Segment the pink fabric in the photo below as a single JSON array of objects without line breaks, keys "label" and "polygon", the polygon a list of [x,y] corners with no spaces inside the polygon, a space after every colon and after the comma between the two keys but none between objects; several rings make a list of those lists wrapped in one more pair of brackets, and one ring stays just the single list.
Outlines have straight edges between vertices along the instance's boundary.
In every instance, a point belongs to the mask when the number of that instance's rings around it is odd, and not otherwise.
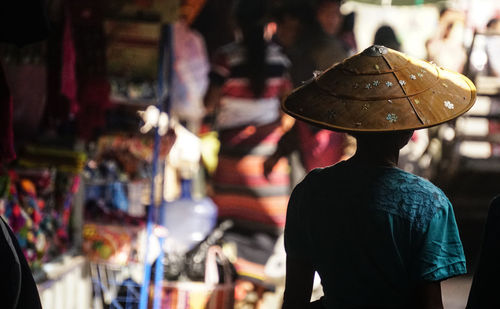
[{"label": "pink fabric", "polygon": [[92,138],[95,130],[104,127],[106,123],[105,112],[110,106],[110,102],[109,98],[110,94],[110,86],[106,77],[96,77],[92,79],[82,82],[79,96],[81,105],[80,111],[78,115],[78,123],[79,133],[81,137],[87,140]]},{"label": "pink fabric", "polygon": [[[95,50],[100,51],[105,51],[106,44],[103,24],[105,7],[107,2],[98,0],[88,0],[84,1],[68,1],[71,18],[66,21],[71,23],[71,31],[67,30],[64,35],[71,35],[71,40],[74,50],[68,45],[67,54],[68,66],[72,60],[71,52],[76,52],[77,94],[78,111],[76,118],[78,125],[78,136],[87,140],[95,137],[95,131],[103,128],[106,123],[106,110],[111,107],[110,96],[110,86],[106,71],[106,54],[102,52],[94,52]],[[68,85],[64,91],[72,94],[72,86]],[[71,72],[72,68],[68,68],[67,72]],[[67,44],[71,41],[67,40]]]},{"label": "pink fabric", "polygon": [[16,158],[14,147],[13,120],[13,102],[4,72],[2,65],[0,63],[0,161],[4,162],[12,160]]},{"label": "pink fabric", "polygon": [[299,120],[296,124],[299,140],[301,141],[300,145],[300,149],[304,166],[307,171],[308,172],[317,167],[325,167],[337,163],[341,158],[343,154],[343,147],[345,139],[345,134],[327,130],[318,130],[311,127],[307,124]]},{"label": "pink fabric", "polygon": [[415,131],[412,136],[411,139],[411,141],[416,142],[418,141],[418,134],[415,132],[417,131]]},{"label": "pink fabric", "polygon": [[69,102],[69,109],[70,117],[75,116],[79,109],[77,98],[77,85],[75,65],[76,65],[76,54],[73,41],[71,26],[70,14],[67,12],[65,21],[62,45],[62,56],[61,81],[61,94],[67,98]]}]

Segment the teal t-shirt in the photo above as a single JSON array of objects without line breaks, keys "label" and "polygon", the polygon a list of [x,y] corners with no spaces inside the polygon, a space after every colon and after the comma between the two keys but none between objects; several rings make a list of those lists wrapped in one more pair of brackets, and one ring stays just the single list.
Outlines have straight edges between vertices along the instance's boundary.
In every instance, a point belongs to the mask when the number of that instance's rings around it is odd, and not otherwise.
[{"label": "teal t-shirt", "polygon": [[355,306],[374,306],[386,308],[404,307],[408,302],[413,287],[420,281],[437,281],[466,273],[465,259],[452,206],[443,192],[429,181],[400,169],[391,167],[373,167],[354,165],[347,161],[327,168],[312,170],[294,190],[289,201],[285,231],[285,249],[289,256],[309,260],[320,275],[328,308],[349,308]]}]

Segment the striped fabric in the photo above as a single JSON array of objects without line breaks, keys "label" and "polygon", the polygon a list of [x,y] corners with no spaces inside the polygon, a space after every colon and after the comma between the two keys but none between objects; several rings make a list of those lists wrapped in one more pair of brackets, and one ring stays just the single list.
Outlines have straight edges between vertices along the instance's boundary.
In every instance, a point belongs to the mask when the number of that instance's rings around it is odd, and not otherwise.
[{"label": "striped fabric", "polygon": [[283,133],[279,123],[274,123],[262,126],[248,126],[240,128],[224,130],[220,132],[221,150],[219,156],[219,162],[213,180],[215,194],[212,198],[219,208],[219,218],[230,218],[249,223],[256,223],[256,226],[279,228],[284,227],[289,191],[289,167],[286,158],[281,159],[274,168],[272,172],[267,179],[263,173],[263,164],[266,158],[275,150],[277,141]]},{"label": "striped fabric", "polygon": [[245,49],[240,43],[236,42],[220,48],[215,54],[210,75],[211,82],[221,86],[222,96],[217,112],[216,120],[221,146],[218,165],[213,179],[214,193],[213,200],[218,206],[220,218],[230,218],[253,228],[257,227],[277,229],[284,227],[289,191],[289,166],[285,158],[279,161],[267,179],[263,174],[263,164],[267,157],[275,151],[277,143],[283,134],[280,124],[280,97],[291,89],[291,83],[288,77],[289,60],[282,54],[280,47],[272,42],[267,45],[265,74],[266,82],[264,92],[258,98],[253,94],[248,77],[248,69],[245,65]]},{"label": "striped fabric", "polygon": [[215,53],[210,76],[211,82],[221,86],[222,90],[222,99],[217,114],[216,124],[219,129],[240,127],[249,124],[259,125],[270,123],[277,120],[279,116],[279,104],[280,96],[289,91],[292,86],[288,76],[289,60],[283,55],[279,46],[273,43],[268,44],[266,52],[266,64],[265,71],[266,83],[264,91],[257,99],[251,89],[249,80],[247,76],[249,75],[248,69],[245,65],[245,49],[240,43],[236,42],[225,46],[220,49]]}]

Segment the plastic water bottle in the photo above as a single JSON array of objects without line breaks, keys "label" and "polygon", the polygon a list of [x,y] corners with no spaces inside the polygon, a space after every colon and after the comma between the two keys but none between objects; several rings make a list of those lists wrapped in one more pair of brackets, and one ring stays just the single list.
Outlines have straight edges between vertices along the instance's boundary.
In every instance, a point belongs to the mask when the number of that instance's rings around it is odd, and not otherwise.
[{"label": "plastic water bottle", "polygon": [[211,199],[206,197],[195,201],[191,196],[191,179],[183,179],[181,182],[181,195],[179,199],[175,201],[167,203],[164,215],[165,225],[168,231],[168,238],[175,243],[175,248],[178,253],[184,253],[191,249],[200,242],[204,240],[208,234],[212,231],[215,226],[217,218],[217,208]]}]

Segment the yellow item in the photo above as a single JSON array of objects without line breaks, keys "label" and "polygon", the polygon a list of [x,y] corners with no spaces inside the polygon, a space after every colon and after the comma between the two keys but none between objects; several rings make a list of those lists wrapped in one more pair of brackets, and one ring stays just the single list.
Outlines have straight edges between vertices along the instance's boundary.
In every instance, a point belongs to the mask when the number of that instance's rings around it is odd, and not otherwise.
[{"label": "yellow item", "polygon": [[201,145],[201,158],[204,165],[207,171],[210,175],[214,173],[218,163],[218,155],[220,148],[220,142],[218,138],[218,133],[215,131],[209,131],[211,132],[204,133],[200,135]]}]

